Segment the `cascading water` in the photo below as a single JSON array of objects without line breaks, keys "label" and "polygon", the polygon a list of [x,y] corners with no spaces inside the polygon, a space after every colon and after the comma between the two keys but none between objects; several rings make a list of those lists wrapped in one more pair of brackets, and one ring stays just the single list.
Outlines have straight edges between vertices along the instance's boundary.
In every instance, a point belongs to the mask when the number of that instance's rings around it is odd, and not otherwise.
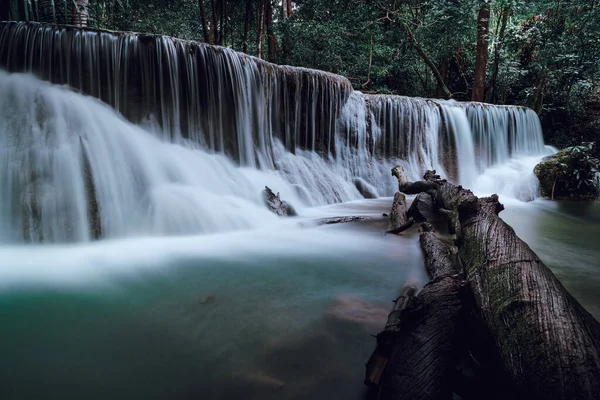
[{"label": "cascading water", "polygon": [[276,219],[262,208],[260,192],[267,184],[296,206],[313,206],[362,198],[357,185],[381,196],[391,196],[396,189],[389,169],[402,164],[410,180],[419,179],[424,170],[432,168],[455,181],[484,192],[495,191],[523,199],[533,198],[536,190],[534,173],[523,174],[520,160],[534,160],[546,152],[537,115],[525,108],[354,93],[347,79],[333,74],[299,68],[277,66],[230,50],[159,36],[119,33],[25,23],[0,23],[0,66],[11,72],[30,72],[53,83],[64,84],[108,103],[131,123],[97,100],[21,75],[0,73],[1,110],[0,139],[3,143],[2,195],[0,205],[1,241],[84,241],[96,237],[211,232],[257,226]]}]

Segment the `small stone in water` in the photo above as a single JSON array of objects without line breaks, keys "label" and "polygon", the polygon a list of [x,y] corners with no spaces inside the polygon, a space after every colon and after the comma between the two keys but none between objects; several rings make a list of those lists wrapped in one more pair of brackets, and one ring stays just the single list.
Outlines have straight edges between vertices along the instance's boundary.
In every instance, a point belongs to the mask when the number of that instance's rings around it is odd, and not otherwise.
[{"label": "small stone in water", "polygon": [[200,297],[199,303],[204,305],[209,304],[215,303],[216,301],[216,295],[212,294],[210,294],[201,298]]}]

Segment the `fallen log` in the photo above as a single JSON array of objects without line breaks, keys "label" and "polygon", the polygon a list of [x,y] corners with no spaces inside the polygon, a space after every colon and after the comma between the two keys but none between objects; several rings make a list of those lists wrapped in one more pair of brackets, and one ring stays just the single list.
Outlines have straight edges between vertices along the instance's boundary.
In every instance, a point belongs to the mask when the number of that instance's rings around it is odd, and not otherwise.
[{"label": "fallen log", "polygon": [[516,398],[549,399],[600,399],[600,325],[566,290],[554,275],[535,254],[497,214],[504,209],[497,196],[479,199],[469,191],[448,182],[437,182],[436,204],[457,216],[457,247],[475,302],[475,309],[493,341],[500,358],[502,370],[507,373]]},{"label": "fallen log", "polygon": [[[368,382],[372,388],[371,399],[429,399],[452,398],[455,361],[458,357],[457,351],[463,347],[458,345],[460,323],[462,311],[461,287],[459,273],[451,250],[436,237],[432,231],[422,232],[420,239],[426,260],[430,260],[428,270],[431,280],[408,306],[394,311],[390,316],[384,330],[378,336],[378,346],[371,359],[377,356],[379,348],[387,349],[389,355],[386,361],[386,367],[380,376],[380,380]],[[367,365],[367,380],[369,380],[369,365]]]},{"label": "fallen log", "polygon": [[378,341],[376,348],[372,354],[366,365],[366,374],[364,383],[370,387],[377,386],[386,367],[394,345],[393,339],[389,334],[397,331],[399,327],[401,313],[407,306],[416,293],[416,288],[411,285],[406,285],[403,289],[402,295],[397,298],[394,302],[394,306],[391,312],[388,316],[388,319],[384,329],[377,337]]},{"label": "fallen log", "polygon": [[[450,231],[456,233],[455,248],[444,245],[425,224],[420,240],[425,257],[426,268],[431,280],[399,316],[396,331],[384,330],[378,337],[378,345],[385,340],[389,354],[378,384],[372,384],[371,395],[377,399],[427,399],[452,398],[452,391],[464,399],[497,398],[567,399],[600,399],[600,325],[566,290],[558,280],[533,252],[498,215],[504,208],[496,195],[479,199],[471,192],[441,179],[432,171],[427,171],[424,180],[438,187],[433,191],[434,206],[448,218]],[[474,379],[465,377],[459,365],[466,363],[479,370]],[[402,177],[398,170],[393,171],[401,183]]]}]

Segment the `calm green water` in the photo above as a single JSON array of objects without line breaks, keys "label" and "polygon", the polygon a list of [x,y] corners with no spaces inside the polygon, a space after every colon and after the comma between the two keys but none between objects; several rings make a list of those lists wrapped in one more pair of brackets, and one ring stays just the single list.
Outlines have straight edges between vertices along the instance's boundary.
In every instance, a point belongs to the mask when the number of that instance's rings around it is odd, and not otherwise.
[{"label": "calm green water", "polygon": [[[403,237],[381,235],[387,222],[378,220],[366,223],[302,228],[288,223],[276,231],[256,231],[200,237],[140,239],[73,247],[16,247],[0,249],[0,399],[152,399],[361,399],[364,393],[363,384],[364,365],[375,343],[369,334],[378,332],[393,299],[407,280],[422,283],[425,278],[416,232]],[[509,205],[503,215],[589,311],[600,317],[600,207],[596,204],[538,203]],[[374,319],[350,306],[353,322],[332,314],[332,305],[341,297],[369,301]],[[325,211],[332,214],[379,213],[388,210],[390,199],[333,207]]]},{"label": "calm green water", "polygon": [[[283,226],[279,232],[256,231],[206,237],[132,240],[83,247],[15,248],[0,250],[0,355],[0,399],[44,398],[69,399],[151,399],[302,399],[361,398],[364,367],[375,342],[369,335],[380,331],[392,302],[407,279],[421,282],[425,279],[416,235],[403,238],[382,235],[386,222],[382,220],[365,224],[306,228]],[[369,301],[379,313],[374,321],[352,322],[332,315],[331,309],[337,298],[351,296]]]}]

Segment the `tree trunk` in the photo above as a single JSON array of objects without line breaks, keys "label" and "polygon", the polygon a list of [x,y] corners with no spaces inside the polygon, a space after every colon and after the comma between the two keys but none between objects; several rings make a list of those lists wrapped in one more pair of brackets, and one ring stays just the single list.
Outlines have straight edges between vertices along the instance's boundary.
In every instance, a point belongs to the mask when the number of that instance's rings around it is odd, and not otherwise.
[{"label": "tree trunk", "polygon": [[[291,53],[291,43],[290,41],[289,26],[284,24],[283,29],[283,59],[286,60],[288,59]],[[283,0],[282,3],[283,20],[286,20],[293,15],[291,0]]]},{"label": "tree trunk", "polygon": [[425,52],[422,48],[409,27],[406,23],[401,23],[413,44],[413,46],[419,54],[430,69],[433,74],[435,78],[437,83],[441,89],[446,99],[452,98],[452,94],[447,87],[440,73],[434,63]]},{"label": "tree trunk", "polygon": [[263,58],[263,39],[264,34],[263,34],[265,15],[265,1],[261,0],[258,5],[257,12],[258,16],[257,35],[257,57]]},{"label": "tree trunk", "polygon": [[273,13],[272,0],[266,0],[266,7],[265,11],[266,15],[266,26],[268,42],[268,55],[269,61],[274,62],[277,57],[277,46],[278,46],[276,37],[274,33],[273,26]]},{"label": "tree trunk", "polygon": [[431,280],[411,302],[401,311],[399,316],[386,324],[386,329],[377,336],[378,344],[375,353],[382,354],[385,358],[384,346],[391,344],[392,348],[387,365],[383,372],[378,386],[371,388],[374,399],[452,399],[454,367],[458,352],[462,346],[457,344],[460,340],[460,330],[463,307],[459,272],[450,249],[445,245],[431,232],[424,232],[420,237],[421,247],[428,262],[427,271]]},{"label": "tree trunk", "polygon": [[220,14],[219,35],[219,39],[218,44],[223,46],[226,42],[226,23],[227,19],[226,6],[227,1],[225,0],[220,0]]},{"label": "tree trunk", "polygon": [[472,101],[482,102],[484,100],[486,67],[487,67],[488,55],[489,28],[490,14],[490,0],[481,0],[481,6],[478,13],[477,24],[477,41],[474,80],[472,94]]},{"label": "tree trunk", "polygon": [[204,5],[204,0],[198,0],[201,16],[201,21],[203,32],[203,36],[205,43],[214,44],[214,36],[212,36],[210,32],[210,28],[208,24],[208,21],[206,9]]},{"label": "tree trunk", "polygon": [[[448,61],[447,57],[442,60],[440,71],[441,78],[444,83],[446,83],[447,79],[448,71]],[[442,87],[438,84],[436,86],[436,98],[444,98],[444,92]]]},{"label": "tree trunk", "polygon": [[494,342],[502,364],[502,369],[508,374],[515,398],[550,399],[596,399],[600,393],[600,325],[566,290],[552,273],[533,252],[497,214],[504,208],[496,196],[479,199],[469,191],[440,180],[436,180],[439,186],[436,196],[436,204],[458,214],[459,228],[457,235],[458,251],[473,294],[477,312]]},{"label": "tree trunk", "polygon": [[288,18],[288,11],[287,0],[282,0],[282,12],[283,18],[284,20]]},{"label": "tree trunk", "polygon": [[511,11],[509,5],[507,5],[502,9],[501,22],[500,29],[497,38],[497,42],[496,47],[494,51],[494,63],[492,75],[487,96],[487,102],[493,103],[496,101],[495,96],[496,89],[495,87],[499,71],[500,58],[500,54],[504,40],[504,37],[506,29],[508,18]]},{"label": "tree trunk", "polygon": [[544,67],[542,70],[536,86],[535,92],[531,102],[530,106],[536,113],[540,114],[542,110],[543,106],[543,102],[545,94],[547,78],[549,72],[547,67]]},{"label": "tree trunk", "polygon": [[248,54],[249,40],[249,35],[251,23],[252,15],[252,0],[247,0],[246,3],[245,16],[244,31],[244,35],[243,52],[247,54]]},{"label": "tree trunk", "polygon": [[88,10],[88,6],[89,0],[76,0],[73,5],[74,5],[73,15],[72,20],[72,24],[79,27],[86,27],[88,24],[88,17],[89,15]]},{"label": "tree trunk", "polygon": [[216,0],[210,0],[211,10],[211,30],[210,28],[211,40],[212,38],[211,44],[219,44],[218,31],[218,20],[217,11],[215,3]]}]

